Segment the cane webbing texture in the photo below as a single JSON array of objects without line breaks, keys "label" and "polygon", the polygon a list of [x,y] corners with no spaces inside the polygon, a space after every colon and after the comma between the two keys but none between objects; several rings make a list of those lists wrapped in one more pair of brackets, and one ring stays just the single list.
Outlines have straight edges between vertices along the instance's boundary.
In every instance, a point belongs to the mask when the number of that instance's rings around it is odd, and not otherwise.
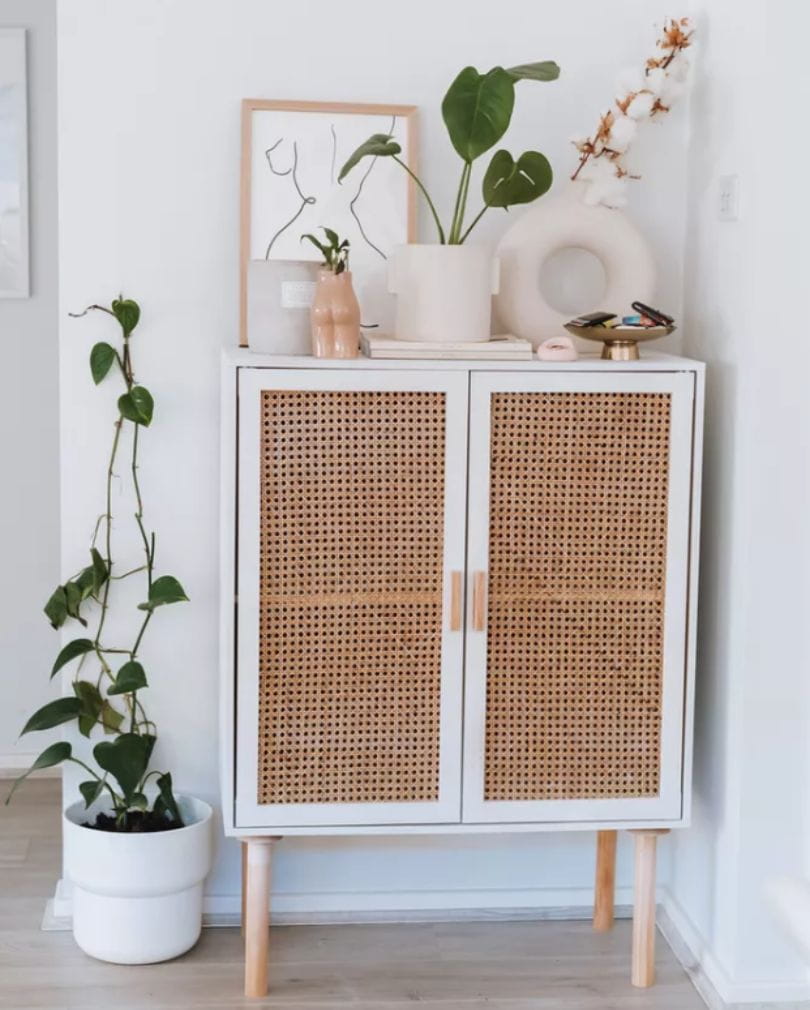
[{"label": "cane webbing texture", "polygon": [[261,398],[259,697],[259,803],[316,803],[430,801],[438,799],[444,515],[445,398],[444,392],[262,391]]},{"label": "cane webbing texture", "polygon": [[658,795],[659,786],[670,419],[670,395],[655,393],[493,393],[491,400],[491,461],[485,791],[486,800],[536,800],[641,797]]}]

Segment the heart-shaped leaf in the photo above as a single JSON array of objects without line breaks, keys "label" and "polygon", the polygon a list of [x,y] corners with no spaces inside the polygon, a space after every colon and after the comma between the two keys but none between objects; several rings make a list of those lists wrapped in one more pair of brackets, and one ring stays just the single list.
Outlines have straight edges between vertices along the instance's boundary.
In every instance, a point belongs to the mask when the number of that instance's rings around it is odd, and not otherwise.
[{"label": "heart-shaped leaf", "polygon": [[164,773],[156,779],[159,790],[159,795],[155,802],[154,809],[157,814],[165,814],[171,822],[179,826],[183,825],[182,817],[173,792],[172,783],[172,778],[170,773]]},{"label": "heart-shaped leaf", "polygon": [[72,720],[78,716],[81,710],[81,703],[77,697],[61,697],[48,703],[40,708],[30,717],[22,731],[21,735],[34,731],[49,729]]},{"label": "heart-shaped leaf", "polygon": [[[94,591],[96,582],[96,577],[94,569],[91,565],[82,570],[76,578],[70,583],[66,584],[66,589],[68,593],[68,600],[70,604],[72,589],[69,587],[75,587],[79,592],[79,603],[91,596]],[[70,615],[78,617],[78,613]]]},{"label": "heart-shaped leaf", "polygon": [[146,388],[141,386],[133,386],[131,390],[121,396],[118,401],[119,411],[125,418],[138,424],[148,427],[153,417],[154,404],[152,396]]},{"label": "heart-shaped leaf", "polygon": [[542,195],[550,188],[553,177],[551,166],[545,156],[538,152],[531,151],[523,153],[516,163],[508,151],[500,150],[493,155],[484,177],[482,187],[483,198],[486,204],[491,207],[507,208],[511,206],[528,203]]},{"label": "heart-shaped leaf", "polygon": [[94,578],[94,591],[97,592],[102,588],[107,579],[109,574],[107,565],[104,559],[96,548],[91,548],[92,567]]},{"label": "heart-shaped leaf", "polygon": [[39,770],[57,765],[66,760],[70,759],[72,755],[72,748],[70,743],[59,741],[46,748],[36,759],[27,771],[16,779],[5,801],[7,806],[19,785],[33,772]]},{"label": "heart-shaped leaf", "polygon": [[497,143],[508,129],[514,105],[514,90],[515,78],[502,68],[497,66],[482,76],[475,68],[470,66],[462,70],[450,86],[442,102],[442,114],[453,146],[464,161],[471,162]]},{"label": "heart-shaped leaf", "polygon": [[54,591],[43,609],[53,629],[57,629],[62,626],[67,618],[67,597],[64,587],[58,586]]},{"label": "heart-shaped leaf", "polygon": [[93,753],[98,765],[115,778],[128,805],[146,771],[155,740],[154,736],[127,733],[119,736],[112,742],[102,741],[95,746]]},{"label": "heart-shaped leaf", "polygon": [[73,690],[81,705],[78,722],[80,731],[84,736],[89,737],[100,716],[103,707],[104,701],[96,685],[88,681],[80,680],[73,683]]},{"label": "heart-shaped leaf", "polygon": [[85,801],[85,808],[89,808],[102,792],[103,784],[102,780],[88,780],[79,784],[79,789]]},{"label": "heart-shaped leaf", "polygon": [[140,316],[140,309],[138,304],[133,299],[122,299],[112,301],[112,310],[117,319],[122,327],[125,336],[129,336],[138,324]]},{"label": "heart-shaped leaf", "polygon": [[102,708],[100,715],[100,721],[104,732],[109,734],[118,732],[124,720],[124,716],[119,712],[105,699]]},{"label": "heart-shaped leaf", "polygon": [[342,182],[346,175],[365,157],[382,157],[398,155],[402,150],[400,144],[394,140],[390,134],[374,134],[356,149],[343,166],[337,181]]},{"label": "heart-shaped leaf", "polygon": [[65,645],[58,655],[53,666],[51,673],[51,678],[68,663],[78,657],[94,650],[94,645],[92,641],[88,639],[76,639]]},{"label": "heart-shaped leaf", "polygon": [[560,67],[553,61],[543,61],[527,64],[523,64],[508,68],[507,72],[516,80],[522,79],[548,82],[558,79],[560,72]]},{"label": "heart-shaped leaf", "polygon": [[162,576],[153,582],[150,591],[148,601],[137,606],[142,610],[153,610],[158,606],[189,600],[182,586],[177,579],[171,576]]},{"label": "heart-shaped leaf", "polygon": [[90,354],[90,364],[92,377],[95,384],[99,384],[106,376],[115,360],[116,356],[115,350],[109,343],[103,342],[99,342],[94,345]]},{"label": "heart-shaped leaf", "polygon": [[118,695],[135,691],[147,686],[147,682],[144,669],[138,661],[128,661],[118,671],[115,682],[107,691],[108,695]]}]

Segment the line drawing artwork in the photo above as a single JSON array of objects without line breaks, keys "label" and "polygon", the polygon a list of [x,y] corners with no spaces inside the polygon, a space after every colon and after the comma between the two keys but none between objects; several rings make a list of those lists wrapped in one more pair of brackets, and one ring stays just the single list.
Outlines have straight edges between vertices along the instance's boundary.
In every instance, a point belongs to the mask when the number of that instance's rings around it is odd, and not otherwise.
[{"label": "line drawing artwork", "polygon": [[295,214],[273,235],[268,244],[265,253],[265,259],[269,261],[272,248],[277,239],[295,222],[307,206],[317,203],[317,198],[313,196],[306,196],[301,189],[297,178],[298,160],[297,142],[293,140],[293,156],[292,165],[287,170],[279,170],[274,166],[272,156],[274,151],[285,141],[282,136],[269,148],[265,150],[265,156],[271,173],[279,177],[291,176],[296,192],[301,200],[301,204]]},{"label": "line drawing artwork", "polygon": [[[368,237],[363,224],[356,210],[356,205],[362,193],[365,182],[377,163],[377,157],[373,157],[367,169],[361,178],[356,192],[349,205],[350,211],[357,224],[361,235],[366,243],[385,260],[387,260],[386,254]],[[396,124],[396,116],[392,116],[391,125],[390,123],[388,134],[393,136]]]}]

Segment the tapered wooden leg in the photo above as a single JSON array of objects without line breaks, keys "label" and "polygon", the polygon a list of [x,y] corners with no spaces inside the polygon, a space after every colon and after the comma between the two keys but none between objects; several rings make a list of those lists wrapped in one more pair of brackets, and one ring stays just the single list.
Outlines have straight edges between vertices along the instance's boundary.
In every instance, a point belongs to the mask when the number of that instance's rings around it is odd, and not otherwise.
[{"label": "tapered wooden leg", "polygon": [[241,850],[241,912],[240,925],[242,938],[245,936],[246,910],[247,876],[247,842],[240,842]]},{"label": "tapered wooden leg", "polygon": [[272,844],[275,838],[251,838],[246,841],[245,925],[245,996],[250,997],[263,997],[268,993],[269,913],[271,857]]},{"label": "tapered wooden leg", "polygon": [[648,987],[653,985],[655,980],[656,883],[656,853],[658,836],[667,833],[666,829],[642,829],[631,832],[635,837],[635,887],[633,925],[631,983],[637,987]]},{"label": "tapered wooden leg", "polygon": [[617,841],[617,830],[605,830],[597,832],[597,847],[593,927],[596,931],[608,931],[613,927],[614,921],[616,855]]}]

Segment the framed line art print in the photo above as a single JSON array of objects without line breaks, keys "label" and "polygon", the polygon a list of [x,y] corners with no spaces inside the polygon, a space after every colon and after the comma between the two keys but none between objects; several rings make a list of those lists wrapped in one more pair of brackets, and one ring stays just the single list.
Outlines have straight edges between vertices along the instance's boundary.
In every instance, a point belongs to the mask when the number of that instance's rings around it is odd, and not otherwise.
[{"label": "framed line art print", "polygon": [[0,28],[0,298],[25,298],[29,296],[28,173],[26,31],[18,28]]},{"label": "framed line art print", "polygon": [[301,243],[301,236],[327,226],[350,241],[350,265],[364,325],[377,325],[382,333],[391,328],[393,302],[387,291],[387,260],[394,247],[416,239],[416,191],[412,178],[390,158],[369,158],[341,183],[338,178],[341,168],[358,146],[375,133],[391,134],[403,150],[399,157],[415,172],[416,168],[416,111],[415,106],[245,99],[242,103],[242,150],[240,207],[240,346],[249,346],[248,275],[252,261],[318,261],[318,251],[309,243]]}]

